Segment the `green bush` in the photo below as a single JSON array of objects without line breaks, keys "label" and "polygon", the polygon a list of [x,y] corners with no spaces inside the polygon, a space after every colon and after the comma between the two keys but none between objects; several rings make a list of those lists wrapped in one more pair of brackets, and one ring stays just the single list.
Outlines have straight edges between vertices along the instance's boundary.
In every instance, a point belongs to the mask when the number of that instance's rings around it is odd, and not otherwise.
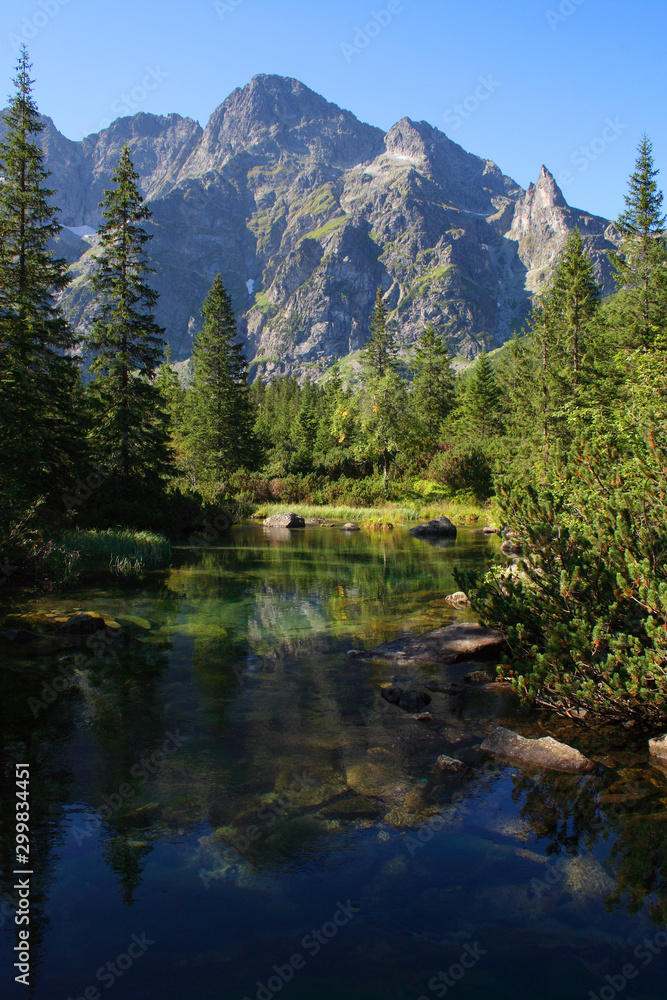
[{"label": "green bush", "polygon": [[450,494],[465,493],[469,494],[479,501],[486,501],[493,495],[494,491],[492,466],[484,450],[478,447],[470,447],[465,445],[449,446],[437,454],[430,463],[427,474],[429,478],[445,487]]}]

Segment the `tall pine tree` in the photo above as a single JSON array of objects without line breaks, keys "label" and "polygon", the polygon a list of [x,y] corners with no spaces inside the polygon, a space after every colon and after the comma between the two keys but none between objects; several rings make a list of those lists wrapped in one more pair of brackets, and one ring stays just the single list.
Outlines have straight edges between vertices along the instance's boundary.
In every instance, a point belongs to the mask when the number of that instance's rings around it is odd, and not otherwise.
[{"label": "tall pine tree", "polygon": [[502,429],[501,400],[501,391],[492,365],[487,353],[481,352],[471,372],[466,376],[462,393],[461,393],[459,418],[463,427],[472,435],[482,441]]},{"label": "tall pine tree", "polygon": [[231,300],[218,273],[203,306],[204,328],[196,339],[193,356],[193,379],[188,393],[186,442],[199,476],[204,482],[219,482],[228,474],[240,468],[252,466],[257,451],[253,428],[253,418],[248,381],[248,365],[237,332],[237,327]]},{"label": "tall pine tree", "polygon": [[403,436],[403,424],[407,407],[405,385],[399,374],[397,358],[398,350],[394,337],[387,323],[387,313],[381,288],[378,288],[375,306],[371,322],[371,334],[363,354],[364,392],[361,402],[361,421],[363,433],[360,444],[363,455],[381,463],[385,485],[391,460],[400,448]]},{"label": "tall pine tree", "polygon": [[49,244],[61,231],[55,219],[57,211],[48,201],[55,193],[45,186],[49,175],[43,165],[43,154],[36,141],[43,128],[32,93],[31,66],[25,46],[19,58],[14,94],[3,118],[8,130],[0,147],[0,168],[3,179],[0,185],[0,428],[0,463],[4,496],[14,495],[29,503],[66,485],[74,468],[74,456],[81,457],[76,411],[80,380],[74,355],[76,339],[58,307],[57,296],[70,281],[66,260],[55,257]]},{"label": "tall pine tree", "polygon": [[655,346],[667,347],[667,244],[665,240],[665,217],[662,211],[663,195],[657,186],[656,179],[659,172],[654,166],[651,142],[645,134],[639,147],[637,161],[629,183],[629,192],[625,197],[626,209],[618,219],[617,226],[622,238],[621,252],[612,258],[616,271],[615,279],[619,290],[620,317],[627,347],[648,349]]},{"label": "tall pine tree", "polygon": [[520,409],[525,415],[526,427],[532,423],[536,436],[536,446],[546,460],[556,442],[568,444],[571,436],[568,415],[579,403],[593,376],[592,358],[590,348],[592,327],[600,305],[600,291],[579,230],[575,228],[569,234],[561,251],[551,284],[534,309],[527,338],[534,376],[533,383],[524,385],[523,401],[517,400]]},{"label": "tall pine tree", "polygon": [[455,376],[450,364],[449,352],[444,342],[437,334],[433,325],[429,325],[419,338],[413,364],[414,377],[411,398],[412,421],[417,430],[416,439],[419,452],[427,457],[432,455],[436,448],[442,423],[454,406],[455,394]]},{"label": "tall pine tree", "polygon": [[164,351],[163,330],[155,321],[153,311],[159,297],[145,280],[154,269],[149,266],[146,247],[152,236],[140,225],[151,217],[138,189],[138,176],[131,161],[129,147],[125,145],[112,178],[116,186],[106,192],[102,203],[104,224],[99,232],[101,248],[92,282],[98,305],[98,315],[88,339],[88,346],[93,355],[89,391],[93,406],[92,442],[96,458],[113,473],[120,495],[126,498],[148,485],[157,486],[171,470],[171,458],[168,445],[168,416],[164,399],[154,379]]}]

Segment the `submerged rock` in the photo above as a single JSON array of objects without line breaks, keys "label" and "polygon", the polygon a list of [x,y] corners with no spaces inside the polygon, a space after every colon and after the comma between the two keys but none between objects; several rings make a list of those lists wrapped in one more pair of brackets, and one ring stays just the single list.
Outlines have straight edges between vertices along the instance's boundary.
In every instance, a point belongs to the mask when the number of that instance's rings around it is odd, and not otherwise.
[{"label": "submerged rock", "polygon": [[270,527],[297,528],[301,528],[305,527],[305,519],[292,512],[276,514],[266,518],[263,522],[263,526]]},{"label": "submerged rock", "polygon": [[342,820],[375,819],[379,817],[378,804],[370,798],[356,794],[343,798],[324,807],[321,811],[321,815],[325,818]]},{"label": "submerged rock", "polygon": [[452,663],[468,660],[491,660],[499,657],[505,644],[502,634],[497,630],[483,627],[477,623],[463,623],[455,625],[441,627],[414,638],[405,638],[382,644],[367,652],[368,656],[388,657],[393,658],[404,657],[413,662],[429,662]]},{"label": "submerged rock", "polygon": [[473,685],[486,685],[494,682],[494,678],[485,670],[475,670],[465,675],[464,679],[465,683]]},{"label": "submerged rock", "polygon": [[586,772],[594,769],[594,764],[577,750],[550,737],[544,737],[537,739],[527,739],[503,727],[497,727],[481,745],[481,749],[495,756],[503,757],[553,770],[574,773]]},{"label": "submerged rock", "polygon": [[649,752],[658,762],[667,767],[667,733],[663,735],[649,740]]},{"label": "submerged rock", "polygon": [[522,555],[523,549],[521,545],[507,538],[500,546],[500,550],[503,555],[510,556],[517,556]]},{"label": "submerged rock", "polygon": [[37,634],[24,629],[18,628],[20,629],[11,629],[6,631],[0,632],[0,637],[5,640],[15,645],[23,645],[34,641],[40,637]]},{"label": "submerged rock", "polygon": [[420,711],[431,702],[431,697],[427,692],[412,690],[405,690],[393,684],[383,685],[381,691],[382,697],[389,702],[407,710],[415,713]]},{"label": "submerged rock", "polygon": [[105,622],[103,616],[93,613],[88,613],[82,612],[75,615],[59,625],[56,630],[56,634],[67,635],[90,635],[105,628]]},{"label": "submerged rock", "polygon": [[437,766],[442,772],[449,773],[455,773],[465,769],[465,764],[457,759],[443,754],[438,757],[436,762]]},{"label": "submerged rock", "polygon": [[465,689],[465,685],[454,682],[429,681],[425,685],[426,689],[433,692],[448,694],[461,694]]},{"label": "submerged rock", "polygon": [[423,713],[414,714],[412,717],[414,721],[423,722],[429,724],[435,722],[433,715],[429,712],[421,712]]},{"label": "submerged rock", "polygon": [[450,519],[445,516],[441,516],[423,524],[410,529],[409,534],[414,537],[442,537],[455,538],[457,535],[457,528]]}]

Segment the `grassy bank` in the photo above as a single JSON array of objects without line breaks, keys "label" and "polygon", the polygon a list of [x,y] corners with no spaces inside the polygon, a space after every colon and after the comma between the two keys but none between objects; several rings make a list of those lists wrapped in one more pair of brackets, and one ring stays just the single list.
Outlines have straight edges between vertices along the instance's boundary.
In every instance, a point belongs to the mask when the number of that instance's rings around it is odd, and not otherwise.
[{"label": "grassy bank", "polygon": [[67,530],[53,543],[49,556],[50,567],[61,581],[84,575],[110,575],[118,577],[138,577],[148,569],[167,566],[171,557],[171,545],[166,537],[152,532],[123,529],[94,530]]},{"label": "grassy bank", "polygon": [[477,504],[473,501],[459,501],[453,500],[437,504],[388,504],[380,506],[366,507],[319,505],[296,503],[288,504],[282,503],[264,504],[258,507],[256,513],[266,516],[291,511],[307,519],[312,519],[318,517],[333,521],[350,522],[361,524],[374,523],[387,523],[398,524],[421,521],[444,515],[448,517],[456,524],[480,523],[496,525],[496,514],[492,506]]}]

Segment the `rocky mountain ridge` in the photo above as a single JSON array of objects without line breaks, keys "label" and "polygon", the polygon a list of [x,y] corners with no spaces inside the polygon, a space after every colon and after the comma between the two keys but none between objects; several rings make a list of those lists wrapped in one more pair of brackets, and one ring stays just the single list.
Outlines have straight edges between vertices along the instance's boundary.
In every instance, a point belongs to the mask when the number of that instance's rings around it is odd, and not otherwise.
[{"label": "rocky mountain ridge", "polygon": [[143,192],[152,212],[154,283],[160,294],[158,315],[177,360],[187,357],[200,324],[200,306],[218,270],[231,293],[253,369],[264,378],[287,372],[315,378],[336,360],[364,345],[376,290],[381,285],[400,344],[408,350],[428,323],[433,323],[455,351],[467,357],[502,344],[525,319],[533,296],[547,279],[568,231],[579,225],[604,291],[613,287],[606,255],[618,239],[609,221],[569,207],[547,168],[526,192],[491,161],[470,154],[429,123],[402,119],[386,134],[322,98],[294,79],[261,75],[233,93],[215,110],[205,129],[189,118],[136,114],[78,142],[65,139],[47,117],[42,142],[64,228],[59,245],[72,263],[74,279],[62,302],[71,322],[84,332],[94,315],[85,279],[93,265],[101,199],[124,143],[129,142]]}]

